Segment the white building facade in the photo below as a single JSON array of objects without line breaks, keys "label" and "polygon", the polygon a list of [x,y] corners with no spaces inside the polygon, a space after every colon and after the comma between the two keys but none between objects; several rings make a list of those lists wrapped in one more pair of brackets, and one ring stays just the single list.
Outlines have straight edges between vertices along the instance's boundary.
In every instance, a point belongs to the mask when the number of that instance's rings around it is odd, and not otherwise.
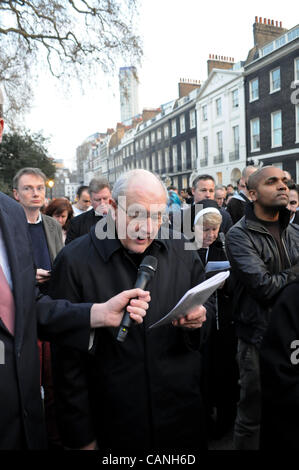
[{"label": "white building facade", "polygon": [[234,65],[234,68],[229,70],[217,69],[213,69],[208,78],[201,88],[199,94],[196,105],[197,121],[198,174],[208,174],[213,176],[217,184],[227,184],[231,183],[235,185],[237,181],[241,176],[242,169],[246,166],[246,138],[244,84],[243,69]]}]

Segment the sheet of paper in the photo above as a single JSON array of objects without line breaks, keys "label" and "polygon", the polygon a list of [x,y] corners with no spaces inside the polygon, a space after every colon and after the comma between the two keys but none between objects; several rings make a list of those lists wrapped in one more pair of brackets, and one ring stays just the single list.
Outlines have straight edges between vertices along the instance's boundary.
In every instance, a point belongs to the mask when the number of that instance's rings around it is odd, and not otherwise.
[{"label": "sheet of paper", "polygon": [[225,271],[217,274],[197,285],[185,293],[183,297],[179,301],[173,309],[161,319],[149,327],[149,329],[157,327],[163,325],[168,324],[175,320],[184,316],[194,307],[204,304],[213,293],[230,275],[229,271]]}]

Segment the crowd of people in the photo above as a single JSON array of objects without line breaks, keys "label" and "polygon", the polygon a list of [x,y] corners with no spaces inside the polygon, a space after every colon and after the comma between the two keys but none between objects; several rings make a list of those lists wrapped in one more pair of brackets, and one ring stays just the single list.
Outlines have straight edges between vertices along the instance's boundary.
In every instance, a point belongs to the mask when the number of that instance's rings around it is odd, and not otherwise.
[{"label": "crowd of people", "polygon": [[[88,186],[80,186],[75,202],[63,197],[45,202],[46,177],[39,168],[22,168],[12,180],[13,199],[0,193],[0,344],[6,355],[0,365],[0,449],[126,449],[207,449],[211,438],[218,439],[234,428],[234,450],[268,449],[275,443],[281,447],[293,449],[298,445],[299,377],[299,327],[296,291],[299,273],[298,187],[287,172],[272,166],[259,167],[247,166],[236,186],[216,185],[212,175],[200,174],[193,180],[192,187],[179,192],[174,186],[166,188],[158,176],[146,170],[132,170],[120,176],[112,188],[105,178],[94,178]],[[156,328],[148,328],[166,315],[188,290],[221,270],[229,270],[230,276],[204,304],[187,308],[184,316]],[[143,290],[134,285],[147,256],[156,259],[155,272]],[[118,341],[121,321],[125,310],[132,320],[125,341]],[[0,113],[0,136],[5,122]]]}]

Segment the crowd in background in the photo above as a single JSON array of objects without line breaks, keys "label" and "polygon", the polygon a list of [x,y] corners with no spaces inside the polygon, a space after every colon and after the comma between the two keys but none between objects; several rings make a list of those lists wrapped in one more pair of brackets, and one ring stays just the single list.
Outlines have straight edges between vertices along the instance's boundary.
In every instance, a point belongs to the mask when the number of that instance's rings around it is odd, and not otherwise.
[{"label": "crowd in background", "polygon": [[[222,270],[230,270],[229,279],[213,294],[206,306],[206,316],[201,312],[190,326],[196,331],[189,333],[189,323],[184,327],[188,333],[183,346],[179,337],[168,336],[167,327],[161,328],[160,347],[167,341],[172,346],[171,355],[177,358],[174,364],[168,358],[163,366],[163,356],[144,358],[142,364],[129,348],[124,350],[125,358],[120,359],[121,351],[112,349],[113,337],[102,331],[96,335],[96,354],[87,356],[73,349],[42,341],[38,342],[40,362],[40,382],[49,449],[56,450],[66,448],[95,449],[103,444],[119,446],[118,437],[113,443],[113,427],[123,423],[127,437],[119,436],[121,444],[128,438],[138,441],[139,430],[128,424],[131,419],[142,427],[141,421],[147,414],[146,407],[153,407],[149,428],[153,434],[159,421],[159,438],[147,436],[147,442],[171,444],[170,437],[186,446],[197,425],[201,438],[198,448],[205,448],[205,441],[222,438],[234,425],[234,448],[238,450],[267,448],[282,423],[286,427],[279,431],[285,445],[292,447],[295,438],[288,437],[286,415],[298,412],[298,389],[299,377],[297,364],[285,363],[282,371],[275,362],[275,325],[271,324],[271,315],[287,286],[297,282],[299,259],[299,208],[298,187],[288,173],[273,167],[257,168],[250,166],[245,168],[237,185],[216,185],[213,176],[200,174],[194,179],[192,187],[180,190],[172,186],[166,189],[157,178],[148,172],[135,174],[141,179],[156,178],[151,184],[156,185],[156,197],[151,194],[151,203],[161,202],[166,195],[166,218],[159,213],[146,215],[147,226],[172,228],[194,244],[192,253],[172,251],[172,239],[167,246],[168,255],[165,266],[175,261],[162,275],[162,261],[159,281],[152,294],[160,297],[160,306],[164,305],[169,286],[179,283],[185,291],[192,276],[189,287]],[[14,198],[23,206],[27,219],[36,269],[36,281],[41,292],[55,298],[64,298],[75,303],[100,301],[97,297],[102,288],[108,296],[114,295],[115,285],[122,289],[128,288],[126,277],[133,279],[127,262],[137,270],[145,253],[156,253],[159,259],[163,256],[164,244],[151,240],[145,245],[146,235],[124,242],[126,260],[116,258],[117,248],[111,242],[109,246],[95,240],[97,222],[109,221],[111,210],[124,211],[131,222],[136,216],[119,204],[120,193],[132,198],[132,202],[148,203],[149,184],[128,193],[130,180],[117,182],[114,188],[103,178],[93,179],[88,186],[79,187],[76,200],[71,202],[65,197],[45,200],[45,177],[39,169],[26,168],[19,171],[13,180]],[[147,404],[137,397],[139,417],[129,406],[130,401],[123,400],[124,413],[122,417],[112,413],[113,399],[120,400],[120,388],[129,388],[128,394],[134,394],[134,384],[139,380],[159,394],[161,402]],[[171,366],[180,374],[189,378],[184,381],[178,378],[180,388],[173,384],[171,416],[167,414],[167,393],[163,402],[164,386],[171,384]],[[200,417],[200,422],[193,422],[180,401],[196,399],[199,386],[202,405],[194,404],[194,419]],[[97,404],[97,393],[103,393],[110,416]],[[132,335],[136,350],[145,339],[144,331],[140,337]],[[187,349],[198,351],[197,361],[187,359]],[[279,382],[281,395],[268,391]],[[104,261],[96,266],[97,249]],[[197,267],[183,274],[187,263]],[[292,436],[299,434],[295,423],[292,428]],[[166,428],[169,440],[160,438]],[[183,429],[176,428],[176,415]],[[168,433],[173,419],[173,435]],[[279,319],[283,312],[277,311],[275,317]],[[267,337],[269,324],[272,338]],[[109,367],[103,363],[109,356]],[[280,333],[285,324],[280,321]]]}]

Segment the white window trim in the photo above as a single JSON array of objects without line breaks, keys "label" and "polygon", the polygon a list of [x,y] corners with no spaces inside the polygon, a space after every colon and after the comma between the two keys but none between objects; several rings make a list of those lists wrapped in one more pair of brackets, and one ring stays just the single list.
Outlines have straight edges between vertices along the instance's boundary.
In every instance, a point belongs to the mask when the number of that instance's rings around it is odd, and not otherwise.
[{"label": "white window trim", "polygon": [[[234,91],[233,89],[231,93],[232,103],[232,108],[234,109],[238,109],[239,107],[239,91],[238,89],[234,89]],[[237,105],[234,104],[234,93],[236,93],[237,91]]]},{"label": "white window trim", "polygon": [[[299,63],[299,57],[296,57],[294,60],[294,81],[295,83],[299,83],[299,75],[297,78],[296,75],[296,61],[298,61]],[[299,74],[299,69],[298,71],[298,76]]]},{"label": "white window trim", "polygon": [[295,118],[296,134],[296,138],[295,143],[299,143],[299,104],[295,105]]},{"label": "white window trim", "polygon": [[[277,110],[277,111],[271,113],[271,148],[275,148],[282,147],[282,114],[281,110]],[[274,119],[274,115],[280,113],[281,117],[281,142],[280,144],[274,145],[274,129],[273,125]]]},{"label": "white window trim", "polygon": [[[275,67],[277,68],[273,69],[269,72],[270,88],[270,94],[276,93],[277,92],[281,90],[281,78],[280,67]],[[280,84],[279,88],[277,88],[273,89],[272,86],[272,73],[276,71],[277,70],[279,70],[280,76]]]},{"label": "white window trim", "polygon": [[190,110],[189,117],[190,125],[190,129],[194,129],[196,126],[196,114],[195,110]]},{"label": "white window trim", "polygon": [[[257,77],[249,81],[249,102],[253,102],[259,100],[259,78]],[[252,98],[252,82],[256,81],[257,79],[258,87],[258,96],[254,98]]]},{"label": "white window trim", "polygon": [[[222,100],[220,96],[219,99],[218,97],[215,101],[216,109],[216,117],[219,118],[217,117],[222,117]],[[220,101],[220,113],[218,113],[218,108],[217,103],[219,103]]]},{"label": "white window trim", "polygon": [[[185,133],[186,131],[185,115],[181,115],[180,118],[180,134]],[[182,127],[181,124],[183,121],[183,125]],[[183,127],[183,130],[182,128]]]},{"label": "white window trim", "polygon": [[253,146],[253,140],[252,127],[253,121],[259,120],[259,138],[260,136],[260,120],[259,118],[255,118],[250,121],[250,141],[251,149],[251,153],[255,152],[259,152],[260,150],[260,145],[259,147],[254,149]]},{"label": "white window trim", "polygon": [[[202,105],[202,121],[204,122],[208,120],[208,109],[207,105]],[[204,113],[204,108],[206,111],[206,113]]]},{"label": "white window trim", "polygon": [[[171,127],[171,131],[172,137],[176,137],[177,135],[177,125],[175,117],[173,120],[172,118]],[[175,126],[175,133],[173,132],[174,128]]]}]

